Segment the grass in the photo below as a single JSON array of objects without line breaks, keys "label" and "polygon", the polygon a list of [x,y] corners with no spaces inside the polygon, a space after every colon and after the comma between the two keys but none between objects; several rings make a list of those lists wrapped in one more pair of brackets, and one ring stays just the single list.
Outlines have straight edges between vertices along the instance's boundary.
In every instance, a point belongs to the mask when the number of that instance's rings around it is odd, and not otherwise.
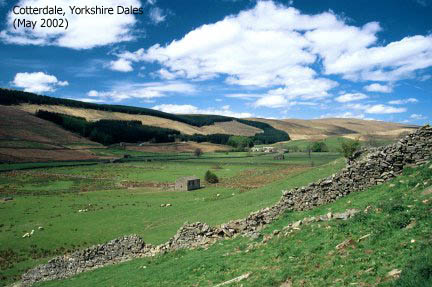
[{"label": "grass", "polygon": [[[13,196],[15,200],[0,203],[0,256],[2,283],[9,283],[17,279],[27,269],[41,263],[58,254],[100,243],[128,234],[137,234],[143,237],[146,242],[157,244],[165,241],[172,236],[185,221],[201,221],[214,225],[223,223],[233,219],[245,217],[248,213],[273,204],[281,197],[281,190],[302,186],[336,172],[345,165],[338,154],[313,154],[314,167],[306,154],[291,154],[283,161],[274,161],[272,155],[251,156],[246,153],[214,153],[198,158],[181,155],[168,161],[164,160],[167,156],[153,155],[154,162],[128,162],[116,164],[102,164],[83,166],[58,167],[33,170],[0,173],[0,197]],[[173,183],[178,177],[195,174],[203,179],[206,170],[213,170],[221,180],[220,184],[207,186],[195,192],[173,192],[167,185]],[[22,238],[22,235],[35,229],[34,235],[30,238]],[[162,203],[172,203],[172,208],[160,208]],[[87,212],[77,212],[81,209],[87,209]],[[37,230],[40,225],[45,230]]]},{"label": "grass", "polygon": [[[341,145],[342,141],[354,141],[348,138],[337,136],[332,136],[321,140],[320,141],[324,142],[328,148],[329,152],[339,152],[341,149]],[[300,151],[305,151],[308,149],[308,145],[316,141],[306,140],[293,140],[282,144],[278,143],[273,145],[291,150],[294,146]],[[373,144],[376,146],[381,146],[391,144],[394,140],[379,139],[375,139]],[[361,144],[367,146],[369,143],[362,141],[361,140]]]},{"label": "grass", "polygon": [[92,165],[97,163],[98,161],[91,160],[89,161],[69,161],[47,162],[41,162],[19,163],[6,163],[0,164],[0,172],[10,171],[17,170],[33,169],[38,168],[47,168],[62,167],[67,166],[88,165]]},{"label": "grass", "polygon": [[[66,280],[41,283],[36,286],[211,286],[231,279],[246,273],[252,274],[248,279],[228,286],[280,286],[284,282],[299,286],[432,286],[432,218],[431,214],[432,202],[431,186],[432,169],[427,166],[405,169],[403,175],[385,184],[371,188],[363,192],[354,193],[336,202],[309,211],[297,212],[288,212],[280,219],[263,230],[262,234],[267,234],[299,219],[312,216],[354,208],[361,210],[355,217],[346,221],[330,221],[301,226],[300,230],[288,235],[275,236],[265,244],[261,242],[262,237],[256,240],[240,237],[230,240],[220,241],[208,249],[183,250],[152,258],[145,258],[106,267],[82,274]],[[402,270],[401,277],[397,279],[387,274],[394,269]],[[336,245],[348,239],[353,239],[345,248],[337,249]],[[371,235],[363,240],[359,238],[369,234]]]}]

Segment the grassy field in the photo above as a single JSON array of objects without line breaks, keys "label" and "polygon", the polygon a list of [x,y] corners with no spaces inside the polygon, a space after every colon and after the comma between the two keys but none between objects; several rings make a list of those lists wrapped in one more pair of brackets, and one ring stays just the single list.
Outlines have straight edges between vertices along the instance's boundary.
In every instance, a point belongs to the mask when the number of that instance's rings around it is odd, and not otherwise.
[{"label": "grassy field", "polygon": [[[318,140],[294,140],[284,143],[279,143],[272,145],[274,146],[291,150],[294,148],[299,150],[297,151],[306,151],[309,145]],[[351,139],[339,136],[332,136],[318,141],[320,141],[325,143],[327,147],[329,152],[339,152],[341,148],[341,143],[344,141],[354,141]],[[388,138],[388,140],[382,139],[377,139],[373,141],[373,146],[381,146],[389,144],[395,141]],[[360,141],[361,145],[368,146],[369,143],[364,141]]]},{"label": "grassy field", "polygon": [[[145,154],[141,153],[123,163],[99,164],[87,166],[53,167],[0,173],[0,198],[13,196],[13,201],[0,202],[0,268],[1,284],[9,283],[15,280],[27,269],[41,263],[58,254],[100,243],[128,234],[138,234],[147,242],[155,244],[163,242],[170,238],[185,221],[201,221],[214,225],[223,223],[232,219],[245,217],[248,213],[273,204],[280,198],[282,190],[305,185],[336,172],[344,166],[344,160],[336,153],[312,154],[311,159],[304,153],[291,153],[282,161],[275,161],[272,154],[253,155],[246,153],[207,153],[198,159],[191,154]],[[220,179],[220,183],[192,192],[175,192],[172,185],[180,176],[195,175],[202,179],[206,170],[212,170]],[[106,150],[102,152],[114,153],[120,156],[130,151]],[[22,238],[23,234],[35,230],[31,238]],[[166,208],[159,207],[165,203],[171,203],[172,207]]]},{"label": "grassy field", "polygon": [[[218,242],[207,250],[199,249],[188,251],[184,250],[152,258],[139,259],[81,274],[66,280],[41,283],[36,286],[200,286],[212,286],[250,272],[250,278],[228,286],[399,286],[432,286],[432,218],[431,214],[432,202],[432,169],[429,164],[420,168],[405,169],[403,175],[385,184],[374,187],[366,191],[352,194],[334,203],[303,212],[288,212],[280,219],[262,231],[262,235],[272,233],[275,229],[279,230],[288,224],[305,217],[343,211],[350,207],[362,211],[349,221],[337,221],[321,222],[305,225],[290,235],[276,236],[264,244],[261,237],[255,240],[241,237]],[[400,278],[389,275],[394,270],[401,271]],[[346,240],[350,240],[344,248],[335,247]]]}]

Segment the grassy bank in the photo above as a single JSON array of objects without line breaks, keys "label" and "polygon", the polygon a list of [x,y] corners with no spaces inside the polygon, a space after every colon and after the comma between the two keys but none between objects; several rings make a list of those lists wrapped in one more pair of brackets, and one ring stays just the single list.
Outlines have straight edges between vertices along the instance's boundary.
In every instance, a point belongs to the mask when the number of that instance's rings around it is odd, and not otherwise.
[{"label": "grassy bank", "polygon": [[[403,175],[383,185],[361,192],[352,194],[334,203],[319,207],[311,211],[286,213],[282,218],[264,230],[262,234],[270,234],[273,230],[282,228],[288,224],[305,217],[341,211],[351,207],[362,211],[349,221],[338,221],[320,222],[302,226],[292,234],[276,236],[264,245],[261,238],[254,240],[240,237],[232,240],[220,241],[207,250],[180,251],[153,258],[139,259],[121,264],[106,267],[65,280],[42,283],[37,286],[208,286],[212,286],[247,273],[251,273],[250,278],[228,286],[280,286],[284,283],[288,286],[432,286],[432,218],[431,214],[432,202],[432,170],[429,165],[414,169],[405,169]],[[336,248],[341,242],[348,242],[345,247]],[[391,275],[392,270],[394,274],[401,271],[400,278]]]},{"label": "grassy bank", "polygon": [[[0,242],[2,283],[11,282],[17,279],[27,269],[47,260],[57,254],[103,242],[128,234],[137,234],[143,237],[145,241],[154,244],[163,242],[170,238],[185,221],[201,221],[216,225],[233,219],[245,217],[248,213],[273,204],[281,197],[281,190],[304,185],[338,171],[344,164],[344,160],[338,159],[339,155],[328,155],[314,154],[312,158],[314,165],[305,154],[292,154],[283,161],[274,161],[272,155],[252,157],[245,153],[235,157],[217,153],[200,158],[145,162],[129,162],[117,164],[104,164],[89,166],[66,167],[10,172],[0,174],[0,192],[2,196],[12,196],[14,200],[0,203]],[[204,188],[193,192],[174,192],[170,186],[178,177],[194,174],[203,178],[205,170],[211,170],[217,174],[221,182],[216,185],[208,185]],[[34,236],[22,239],[23,234],[35,230]],[[165,208],[159,207],[164,203],[171,203],[173,207]]]}]

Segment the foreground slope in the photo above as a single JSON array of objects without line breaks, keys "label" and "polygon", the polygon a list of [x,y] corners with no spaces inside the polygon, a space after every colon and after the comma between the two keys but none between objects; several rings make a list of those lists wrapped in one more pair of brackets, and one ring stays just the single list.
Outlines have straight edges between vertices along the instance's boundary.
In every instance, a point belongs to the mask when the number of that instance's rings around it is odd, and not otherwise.
[{"label": "foreground slope", "polygon": [[76,148],[86,146],[99,147],[101,145],[67,131],[50,122],[38,118],[28,113],[14,107],[0,106],[0,162],[17,162],[55,160],[84,160],[96,158],[95,156],[85,151],[76,150]]},{"label": "foreground slope", "polygon": [[[280,219],[264,229],[256,239],[242,237],[221,241],[207,249],[182,250],[152,258],[137,259],[132,261],[91,271],[66,280],[41,283],[35,286],[201,286],[212,286],[248,274],[247,278],[228,286],[382,286],[432,286],[432,280],[432,204],[432,167],[430,163],[418,168],[408,168],[404,170],[403,175],[383,185],[373,187],[361,193],[354,193],[336,202],[307,211],[288,212]],[[309,223],[303,218],[315,217],[337,212],[342,212],[352,208],[359,212],[352,218],[347,220],[325,220]],[[284,230],[285,226],[289,226],[301,219],[304,224]]]}]

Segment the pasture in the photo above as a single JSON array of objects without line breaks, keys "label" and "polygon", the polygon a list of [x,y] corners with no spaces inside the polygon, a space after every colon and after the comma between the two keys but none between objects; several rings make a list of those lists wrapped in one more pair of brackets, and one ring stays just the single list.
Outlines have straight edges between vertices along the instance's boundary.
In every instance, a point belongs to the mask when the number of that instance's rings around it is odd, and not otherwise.
[{"label": "pasture", "polygon": [[[147,243],[158,244],[170,238],[184,222],[200,221],[215,225],[246,216],[251,212],[273,204],[280,198],[282,190],[305,185],[336,172],[344,166],[345,162],[338,153],[313,153],[310,158],[304,153],[287,153],[285,160],[273,160],[273,154],[229,153],[206,153],[198,158],[189,153],[172,154],[161,154],[134,152],[132,158],[120,163],[98,163],[90,165],[53,167],[0,173],[0,198],[13,197],[11,201],[0,202],[0,283],[5,284],[17,280],[26,269],[47,261],[51,257],[76,249],[104,242],[123,235],[136,234],[144,238]],[[192,192],[178,192],[172,188],[177,177],[195,175],[201,178],[203,188]],[[221,181],[217,184],[208,184],[203,181],[206,170],[214,172]],[[107,149],[99,152],[120,156],[131,151]],[[33,235],[27,239],[21,236],[33,230]],[[173,206],[160,207],[168,202]]]},{"label": "pasture", "polygon": [[[220,241],[206,249],[181,250],[152,258],[142,258],[80,274],[69,279],[40,283],[36,286],[152,286],[214,286],[245,274],[251,275],[246,279],[226,286],[339,286],[431,286],[432,254],[431,236],[432,228],[432,218],[430,214],[432,195],[431,181],[432,169],[426,165],[415,169],[409,168],[405,169],[403,175],[385,184],[373,187],[362,192],[353,193],[335,202],[306,211],[292,212],[287,211],[281,218],[265,228],[258,239],[243,237]],[[346,221],[334,220],[302,225],[293,232],[285,234],[282,228],[306,217],[323,215],[329,212],[341,212],[354,207],[359,213]]]}]

